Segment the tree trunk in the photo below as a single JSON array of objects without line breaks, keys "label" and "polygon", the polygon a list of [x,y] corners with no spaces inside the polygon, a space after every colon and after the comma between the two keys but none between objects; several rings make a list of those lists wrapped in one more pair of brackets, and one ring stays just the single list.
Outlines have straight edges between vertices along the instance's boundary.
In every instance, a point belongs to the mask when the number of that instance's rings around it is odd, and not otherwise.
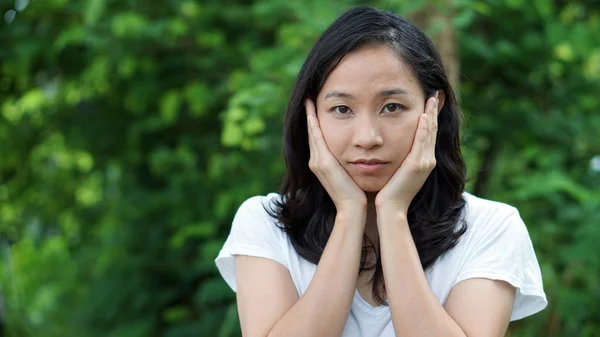
[{"label": "tree trunk", "polygon": [[[419,27],[428,33],[441,55],[442,60],[451,85],[455,92],[458,99],[459,93],[459,80],[458,76],[459,72],[459,53],[457,45],[456,31],[452,23],[453,12],[452,5],[452,0],[443,0],[440,5],[427,4],[424,8],[416,12],[407,14],[407,18]],[[443,28],[438,32],[430,33],[434,26],[440,25]]]}]

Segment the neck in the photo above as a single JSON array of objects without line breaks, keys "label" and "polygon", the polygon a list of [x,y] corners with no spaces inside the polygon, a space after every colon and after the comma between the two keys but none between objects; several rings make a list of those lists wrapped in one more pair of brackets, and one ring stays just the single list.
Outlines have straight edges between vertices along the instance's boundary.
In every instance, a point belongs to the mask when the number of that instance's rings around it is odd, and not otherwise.
[{"label": "neck", "polygon": [[373,242],[377,247],[379,240],[377,224],[377,214],[375,206],[375,199],[376,193],[370,192],[371,193],[366,193],[368,202],[367,207],[367,213],[366,220],[365,233],[370,241]]}]

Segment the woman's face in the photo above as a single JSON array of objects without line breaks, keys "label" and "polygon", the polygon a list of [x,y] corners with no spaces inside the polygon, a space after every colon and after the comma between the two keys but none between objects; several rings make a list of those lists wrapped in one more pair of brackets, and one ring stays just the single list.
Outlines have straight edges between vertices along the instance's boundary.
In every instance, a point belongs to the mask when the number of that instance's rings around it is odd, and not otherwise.
[{"label": "woman's face", "polygon": [[317,114],[326,144],[334,156],[359,187],[366,192],[376,192],[383,188],[402,163],[411,149],[419,117],[424,112],[425,100],[422,88],[409,68],[396,53],[386,46],[380,45],[367,45],[359,48],[347,54],[330,74],[317,97]]}]

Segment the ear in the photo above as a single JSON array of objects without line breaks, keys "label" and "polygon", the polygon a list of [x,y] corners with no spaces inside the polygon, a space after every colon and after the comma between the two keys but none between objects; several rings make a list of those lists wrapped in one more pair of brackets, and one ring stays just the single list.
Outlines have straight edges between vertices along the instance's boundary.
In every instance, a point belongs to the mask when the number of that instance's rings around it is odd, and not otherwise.
[{"label": "ear", "polygon": [[438,94],[439,92],[439,98],[438,96],[439,101],[438,108],[438,114],[439,114],[443,107],[445,102],[445,92],[442,90],[437,90]]}]

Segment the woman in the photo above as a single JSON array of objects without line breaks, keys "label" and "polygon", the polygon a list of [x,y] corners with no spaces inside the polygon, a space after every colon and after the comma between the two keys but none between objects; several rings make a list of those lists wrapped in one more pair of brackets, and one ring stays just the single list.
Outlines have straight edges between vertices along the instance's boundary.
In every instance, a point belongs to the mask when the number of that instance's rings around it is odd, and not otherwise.
[{"label": "woman", "polygon": [[229,238],[215,261],[222,275],[236,292],[243,336],[503,336],[509,322],[538,312],[547,305],[539,267],[527,230],[516,209],[508,205],[479,198],[465,192],[465,169],[459,146],[459,110],[439,56],[431,42],[419,29],[394,13],[367,7],[358,7],[347,12],[331,25],[316,43],[299,73],[288,107],[284,132],[284,147],[287,169],[280,193],[250,198],[238,209]]}]

